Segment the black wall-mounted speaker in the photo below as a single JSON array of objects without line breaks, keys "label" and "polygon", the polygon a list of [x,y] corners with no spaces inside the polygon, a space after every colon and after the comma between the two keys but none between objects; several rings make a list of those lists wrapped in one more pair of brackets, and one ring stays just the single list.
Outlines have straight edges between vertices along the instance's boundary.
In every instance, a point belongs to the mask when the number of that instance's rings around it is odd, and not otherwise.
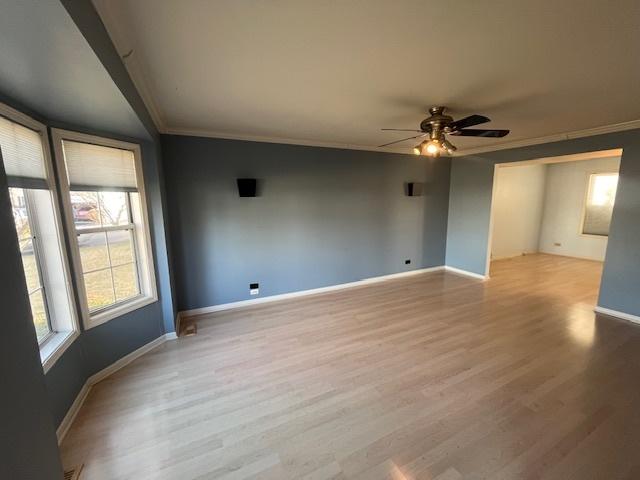
[{"label": "black wall-mounted speaker", "polygon": [[241,197],[256,197],[257,189],[257,180],[254,178],[238,178],[237,183],[239,195]]},{"label": "black wall-mounted speaker", "polygon": [[409,196],[422,196],[423,187],[423,183],[415,182],[408,182],[406,185],[406,195]]}]

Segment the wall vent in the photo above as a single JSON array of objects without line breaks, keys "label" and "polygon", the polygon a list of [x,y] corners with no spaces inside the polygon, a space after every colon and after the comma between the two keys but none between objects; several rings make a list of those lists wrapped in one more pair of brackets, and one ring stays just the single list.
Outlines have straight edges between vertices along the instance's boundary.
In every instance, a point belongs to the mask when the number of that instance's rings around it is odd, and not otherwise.
[{"label": "wall vent", "polygon": [[197,334],[197,326],[195,323],[191,323],[191,324],[187,326],[183,329],[182,336],[192,336]]},{"label": "wall vent", "polygon": [[185,319],[185,321],[181,323],[181,329],[180,327],[179,337],[193,336],[197,334],[197,325],[195,320],[191,319]]}]

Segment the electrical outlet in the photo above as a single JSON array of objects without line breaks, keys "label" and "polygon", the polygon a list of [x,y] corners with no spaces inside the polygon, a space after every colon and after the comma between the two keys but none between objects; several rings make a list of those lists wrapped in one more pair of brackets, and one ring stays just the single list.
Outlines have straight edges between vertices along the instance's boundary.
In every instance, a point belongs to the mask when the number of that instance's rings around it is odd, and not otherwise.
[{"label": "electrical outlet", "polygon": [[259,284],[257,283],[251,283],[249,287],[250,287],[250,295],[258,295],[259,293]]},{"label": "electrical outlet", "polygon": [[406,263],[407,265],[411,263],[411,260],[410,259],[406,259],[405,261],[405,265]]}]

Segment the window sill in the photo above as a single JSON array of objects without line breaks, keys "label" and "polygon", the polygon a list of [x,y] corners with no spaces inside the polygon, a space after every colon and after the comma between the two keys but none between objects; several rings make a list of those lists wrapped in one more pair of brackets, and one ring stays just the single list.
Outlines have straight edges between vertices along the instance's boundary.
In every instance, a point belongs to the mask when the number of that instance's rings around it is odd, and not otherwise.
[{"label": "window sill", "polygon": [[40,349],[40,356],[45,375],[79,335],[79,331],[67,331],[65,332],[57,332],[50,338],[46,342]]},{"label": "window sill", "polygon": [[151,304],[157,302],[157,296],[144,296],[108,310],[91,315],[85,322],[85,327],[88,329],[98,326],[111,320]]}]

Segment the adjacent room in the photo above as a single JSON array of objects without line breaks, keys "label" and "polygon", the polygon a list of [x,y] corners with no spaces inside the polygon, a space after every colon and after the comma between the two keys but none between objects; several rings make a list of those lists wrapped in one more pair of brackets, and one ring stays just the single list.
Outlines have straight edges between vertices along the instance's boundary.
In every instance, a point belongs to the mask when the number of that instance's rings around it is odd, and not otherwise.
[{"label": "adjacent room", "polygon": [[588,309],[596,307],[618,182],[621,151],[613,150],[510,163],[496,165],[493,189],[489,275],[511,272],[521,280],[532,282],[532,292],[537,293],[547,288],[558,296],[570,286],[574,300],[583,302]]},{"label": "adjacent room", "polygon": [[313,1],[309,0],[0,0],[0,233],[2,325],[0,479],[23,480],[501,480],[640,479],[640,209],[640,64],[633,46],[640,43],[638,0],[499,1],[445,3],[428,0]]}]

